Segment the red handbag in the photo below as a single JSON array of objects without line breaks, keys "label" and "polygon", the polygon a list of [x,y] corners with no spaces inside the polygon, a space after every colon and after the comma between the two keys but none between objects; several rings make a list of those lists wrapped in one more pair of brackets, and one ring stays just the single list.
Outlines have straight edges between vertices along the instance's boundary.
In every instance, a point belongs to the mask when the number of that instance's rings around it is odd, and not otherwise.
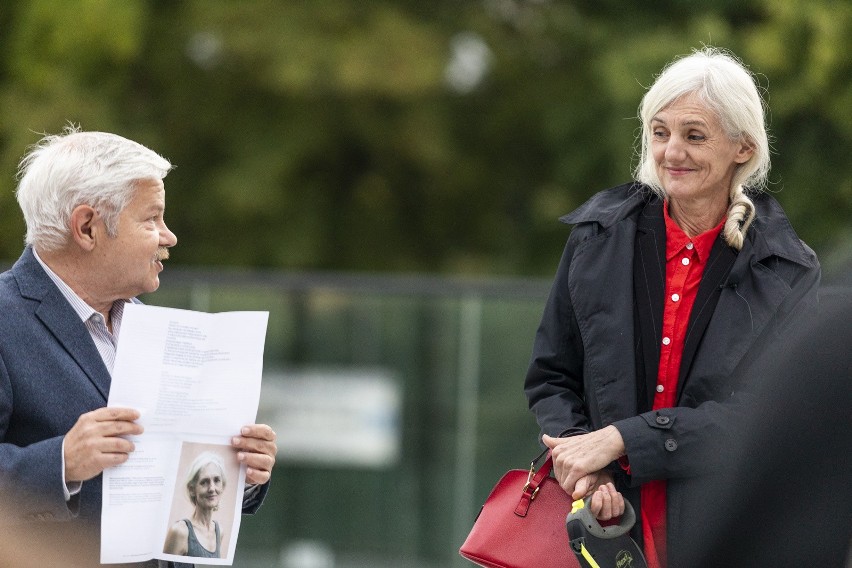
[{"label": "red handbag", "polygon": [[511,470],[504,475],[492,490],[459,552],[466,559],[486,568],[581,568],[579,563],[569,544],[569,537],[566,530],[566,518],[572,509],[572,500],[555,479],[549,476],[552,466],[550,453],[539,470],[535,470],[536,463],[544,456],[544,452],[530,463],[530,470]]}]

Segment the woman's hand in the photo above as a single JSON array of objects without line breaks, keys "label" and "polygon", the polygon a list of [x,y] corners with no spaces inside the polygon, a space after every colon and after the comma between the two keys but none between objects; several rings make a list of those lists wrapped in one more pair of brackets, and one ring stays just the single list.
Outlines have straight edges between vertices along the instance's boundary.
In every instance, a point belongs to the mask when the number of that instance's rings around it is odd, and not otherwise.
[{"label": "woman's hand", "polygon": [[591,513],[600,521],[607,521],[621,516],[624,512],[625,508],[624,499],[620,492],[615,489],[614,485],[611,481],[597,487],[588,503],[588,507]]},{"label": "woman's hand", "polygon": [[586,434],[564,438],[554,438],[544,434],[543,441],[551,450],[556,478],[565,491],[575,500],[583,498],[592,492],[596,485],[602,485],[599,481],[601,470],[626,452],[620,432],[613,426],[608,427]]},{"label": "woman's hand", "polygon": [[264,424],[256,424],[242,427],[240,436],[235,436],[232,440],[232,446],[238,450],[238,462],[247,464],[246,482],[250,484],[264,484],[269,481],[274,464],[277,448],[275,443],[276,435],[272,428]]}]

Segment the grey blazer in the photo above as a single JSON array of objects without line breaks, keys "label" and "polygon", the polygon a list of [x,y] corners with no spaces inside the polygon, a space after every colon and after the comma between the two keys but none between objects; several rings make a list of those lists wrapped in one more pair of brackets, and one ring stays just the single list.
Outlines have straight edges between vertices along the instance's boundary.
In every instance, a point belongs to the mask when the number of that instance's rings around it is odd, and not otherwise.
[{"label": "grey blazer", "polygon": [[[11,269],[0,275],[0,499],[4,512],[14,522],[33,523],[55,538],[58,546],[68,544],[68,531],[79,531],[83,525],[95,544],[99,542],[102,481],[101,475],[83,483],[81,491],[66,503],[63,490],[61,449],[63,438],[81,415],[106,405],[110,383],[110,376],[85,326],[39,264],[29,246]],[[268,488],[264,485],[255,496],[244,503],[243,513],[254,513],[262,502]]]}]

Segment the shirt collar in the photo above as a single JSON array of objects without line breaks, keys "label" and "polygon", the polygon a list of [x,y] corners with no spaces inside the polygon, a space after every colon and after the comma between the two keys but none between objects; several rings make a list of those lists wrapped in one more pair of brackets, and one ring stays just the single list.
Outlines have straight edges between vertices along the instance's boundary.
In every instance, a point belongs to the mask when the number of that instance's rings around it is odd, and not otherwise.
[{"label": "shirt collar", "polygon": [[725,218],[715,227],[690,239],[669,215],[669,204],[666,200],[663,207],[666,230],[666,259],[670,260],[676,255],[680,253],[689,243],[693,244],[696,253],[700,262],[706,262],[715,241],[719,236],[725,222]]},{"label": "shirt collar", "polygon": [[[62,280],[40,257],[34,247],[32,251],[36,259],[48,276],[58,288],[60,292],[83,322],[87,321],[98,312],[76,294],[71,287]],[[120,324],[121,317],[123,313],[123,306],[128,300],[121,299],[115,301],[112,306],[110,312],[110,318],[115,329],[116,320]]]}]

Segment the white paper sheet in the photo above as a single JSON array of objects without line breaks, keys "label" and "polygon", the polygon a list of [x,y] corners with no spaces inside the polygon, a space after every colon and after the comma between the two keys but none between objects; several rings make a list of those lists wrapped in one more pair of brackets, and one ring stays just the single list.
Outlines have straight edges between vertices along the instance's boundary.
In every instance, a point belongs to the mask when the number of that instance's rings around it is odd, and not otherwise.
[{"label": "white paper sheet", "polygon": [[260,395],[263,353],[268,312],[230,312],[214,314],[128,303],[124,310],[108,405],[139,409],[144,433],[131,438],[137,448],[126,463],[104,471],[101,546],[101,563],[110,564],[158,559],[191,562],[187,557],[164,553],[163,548],[169,528],[192,515],[194,508],[187,493],[187,475],[195,458],[209,459],[211,453],[224,464],[225,485],[213,518],[220,526],[219,558],[203,558],[202,564],[232,565],[237,539],[245,480],[245,467],[241,467],[230,444],[231,436],[238,435],[241,427],[255,422]]}]

